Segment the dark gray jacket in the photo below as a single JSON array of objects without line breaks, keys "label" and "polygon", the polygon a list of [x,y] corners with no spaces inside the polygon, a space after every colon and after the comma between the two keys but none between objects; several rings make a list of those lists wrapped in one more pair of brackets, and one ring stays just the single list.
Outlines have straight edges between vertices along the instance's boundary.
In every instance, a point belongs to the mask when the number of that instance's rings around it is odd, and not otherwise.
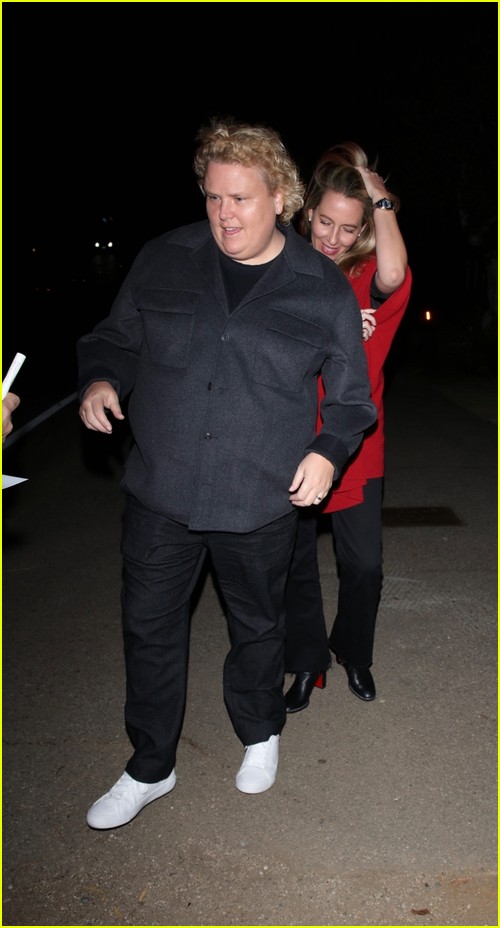
[{"label": "dark gray jacket", "polygon": [[[206,221],[173,230],[147,243],[136,258],[107,317],[78,342],[80,396],[92,381],[109,380],[122,398],[131,393],[128,411],[134,441],[121,486],[151,509],[198,530],[249,532],[292,511],[288,489],[298,465],[308,451],[317,451],[335,464],[336,478],[361,441],[364,430],[376,420],[376,409],[371,401],[358,302],[346,278],[331,260],[319,254],[291,227],[282,228],[287,243],[281,255],[230,315],[219,265],[219,250]],[[316,436],[317,376],[321,371],[327,394],[322,405],[323,429]]]}]

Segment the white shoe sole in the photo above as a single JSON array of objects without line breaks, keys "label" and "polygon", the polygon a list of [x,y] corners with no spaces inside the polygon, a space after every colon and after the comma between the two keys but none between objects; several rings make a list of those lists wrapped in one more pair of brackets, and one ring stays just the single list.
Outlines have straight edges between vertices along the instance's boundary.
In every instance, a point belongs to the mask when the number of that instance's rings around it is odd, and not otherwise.
[{"label": "white shoe sole", "polygon": [[244,793],[249,794],[258,794],[266,791],[274,785],[275,779],[272,780],[272,782],[263,784],[255,783],[247,783],[241,782],[242,778],[239,780],[237,775],[236,781],[236,785],[238,790]]}]

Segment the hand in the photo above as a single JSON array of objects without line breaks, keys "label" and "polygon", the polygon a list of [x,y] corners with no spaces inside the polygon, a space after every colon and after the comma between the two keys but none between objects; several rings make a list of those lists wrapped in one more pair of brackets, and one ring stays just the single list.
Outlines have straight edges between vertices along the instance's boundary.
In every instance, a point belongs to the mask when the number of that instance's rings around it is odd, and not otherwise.
[{"label": "hand", "polygon": [[368,170],[367,168],[361,167],[355,167],[361,175],[368,194],[374,203],[381,199],[390,197],[389,195],[382,177],[376,173]]},{"label": "hand", "polygon": [[13,425],[11,416],[20,403],[20,399],[19,396],[12,392],[8,392],[3,400],[2,407],[2,442],[13,431]]},{"label": "hand", "polygon": [[291,502],[298,507],[305,507],[311,505],[319,505],[328,493],[332,485],[334,473],[334,467],[328,459],[318,453],[310,452],[299,465],[289,488]]},{"label": "hand", "polygon": [[374,309],[367,309],[361,310],[362,322],[362,331],[363,339],[366,341],[372,336],[375,329],[377,323],[374,314],[377,311]]},{"label": "hand", "polygon": [[125,418],[122,412],[117,394],[114,388],[107,381],[98,381],[91,384],[85,392],[79,413],[83,423],[88,429],[108,433],[112,433],[112,426],[104,410],[109,410],[115,418],[123,420]]}]

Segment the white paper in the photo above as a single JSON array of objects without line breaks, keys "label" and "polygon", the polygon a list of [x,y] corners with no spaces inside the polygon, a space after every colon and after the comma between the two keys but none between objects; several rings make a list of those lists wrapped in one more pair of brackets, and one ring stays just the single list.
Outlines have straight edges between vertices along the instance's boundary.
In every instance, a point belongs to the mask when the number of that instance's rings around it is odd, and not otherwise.
[{"label": "white paper", "polygon": [[14,476],[2,475],[2,490],[25,481],[29,478],[16,477]]},{"label": "white paper", "polygon": [[5,398],[11,387],[13,382],[26,358],[24,354],[17,352],[2,383],[2,400]]}]

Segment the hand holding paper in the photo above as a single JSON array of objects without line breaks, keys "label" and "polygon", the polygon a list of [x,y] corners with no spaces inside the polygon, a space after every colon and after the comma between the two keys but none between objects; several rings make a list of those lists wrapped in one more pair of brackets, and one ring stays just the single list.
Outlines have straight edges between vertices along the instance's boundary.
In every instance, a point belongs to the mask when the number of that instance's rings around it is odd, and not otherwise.
[{"label": "hand holding paper", "polygon": [[[11,414],[17,407],[20,401],[17,395],[9,392],[12,384],[26,358],[23,353],[17,353],[12,362],[6,376],[3,381],[2,386],[2,403],[3,407],[2,424],[2,441],[9,435],[12,430],[12,425]],[[27,478],[14,477],[6,475],[2,475],[2,489],[24,482]]]}]

